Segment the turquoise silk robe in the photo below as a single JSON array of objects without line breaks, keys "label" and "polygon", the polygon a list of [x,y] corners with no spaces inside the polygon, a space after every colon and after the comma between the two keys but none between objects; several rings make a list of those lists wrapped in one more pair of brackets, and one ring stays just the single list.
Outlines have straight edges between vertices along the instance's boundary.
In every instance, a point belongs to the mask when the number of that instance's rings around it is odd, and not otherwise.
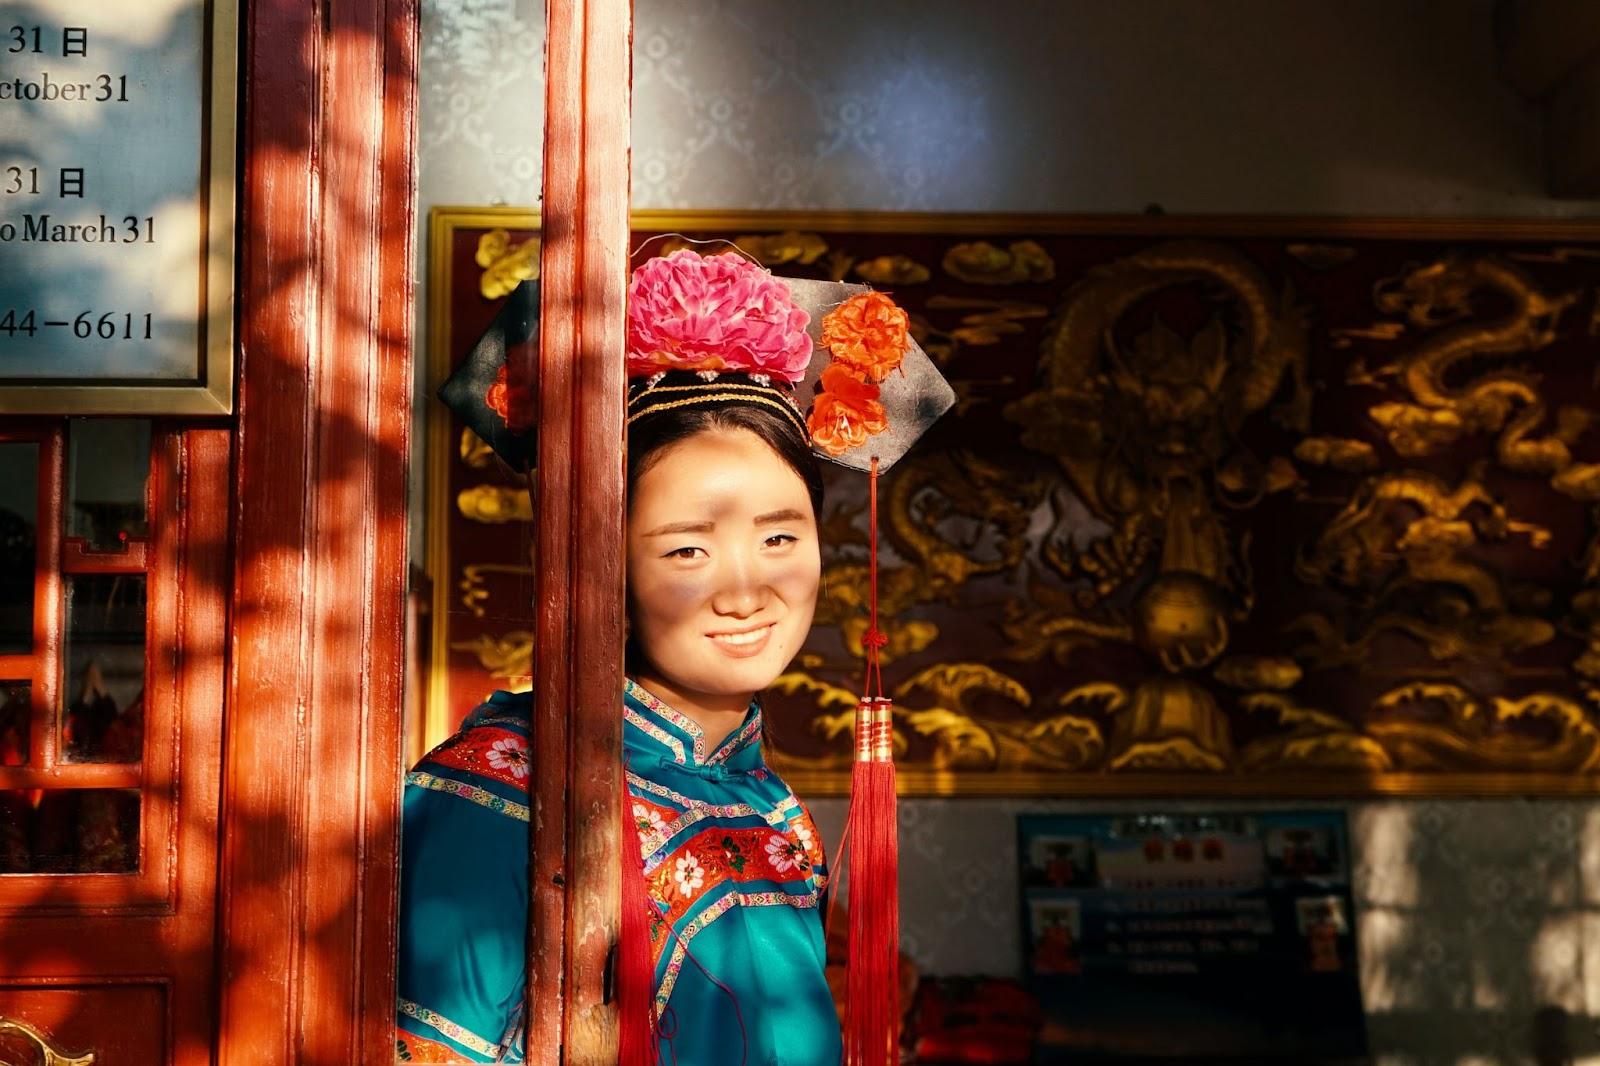
[{"label": "turquoise silk robe", "polygon": [[[753,703],[741,727],[715,745],[688,719],[629,681],[623,694],[625,763],[630,809],[649,893],[663,920],[652,923],[658,1006],[664,1014],[662,1062],[694,1066],[837,1066],[842,1055],[837,1015],[824,978],[825,952],[820,906],[828,877],[818,834],[808,812],[762,757],[760,706]],[[529,695],[498,692],[407,776],[404,812],[397,1039],[402,1062],[521,1062],[528,880]]]}]

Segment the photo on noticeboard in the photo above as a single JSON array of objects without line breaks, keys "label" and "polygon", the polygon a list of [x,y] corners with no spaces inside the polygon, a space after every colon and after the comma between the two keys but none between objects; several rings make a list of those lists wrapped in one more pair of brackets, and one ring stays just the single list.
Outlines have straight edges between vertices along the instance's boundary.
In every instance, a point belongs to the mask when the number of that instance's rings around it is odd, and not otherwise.
[{"label": "photo on noticeboard", "polygon": [[1342,811],[1311,810],[1129,815],[1020,815],[1017,822],[1024,975],[1044,1010],[1037,1062],[1140,1061],[1194,1057],[1268,1057],[1277,1061],[1334,1062],[1365,1054],[1366,1040],[1355,953],[1355,916],[1350,889],[1348,835]]}]

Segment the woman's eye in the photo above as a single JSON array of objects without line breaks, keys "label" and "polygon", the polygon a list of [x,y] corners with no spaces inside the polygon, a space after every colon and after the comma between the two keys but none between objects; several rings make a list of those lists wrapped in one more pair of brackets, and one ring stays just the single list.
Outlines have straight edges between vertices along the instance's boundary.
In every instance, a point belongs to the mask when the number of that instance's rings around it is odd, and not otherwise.
[{"label": "woman's eye", "polygon": [[670,552],[666,553],[665,558],[690,560],[696,558],[695,553],[703,553],[703,549],[696,547],[683,547]]},{"label": "woman's eye", "polygon": [[767,538],[764,543],[769,547],[777,547],[784,544],[797,542],[798,538],[796,536],[788,534],[777,534]]}]

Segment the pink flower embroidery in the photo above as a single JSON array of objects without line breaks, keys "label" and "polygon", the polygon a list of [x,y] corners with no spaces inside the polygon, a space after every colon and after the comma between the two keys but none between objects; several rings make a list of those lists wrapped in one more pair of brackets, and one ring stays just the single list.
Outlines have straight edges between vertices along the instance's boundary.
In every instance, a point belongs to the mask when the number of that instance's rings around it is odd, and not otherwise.
[{"label": "pink flower embroidery", "polygon": [[690,855],[676,860],[674,878],[680,894],[687,897],[702,886],[704,879],[704,869],[694,856]]},{"label": "pink flower embroidery", "polygon": [[495,742],[491,745],[486,754],[490,766],[499,770],[508,772],[515,778],[526,778],[529,773],[529,762],[526,744],[520,738],[510,737]]},{"label": "pink flower embroidery", "polygon": [[773,834],[765,846],[770,864],[780,873],[803,869],[803,865],[809,865],[804,847],[780,834]]},{"label": "pink flower embroidery", "polygon": [[647,376],[665,370],[721,371],[727,370],[766,375],[794,383],[803,377],[813,345],[806,329],[810,315],[794,305],[787,287],[761,267],[733,253],[703,257],[686,249],[645,262],[633,273],[628,296],[627,373],[631,376]]}]

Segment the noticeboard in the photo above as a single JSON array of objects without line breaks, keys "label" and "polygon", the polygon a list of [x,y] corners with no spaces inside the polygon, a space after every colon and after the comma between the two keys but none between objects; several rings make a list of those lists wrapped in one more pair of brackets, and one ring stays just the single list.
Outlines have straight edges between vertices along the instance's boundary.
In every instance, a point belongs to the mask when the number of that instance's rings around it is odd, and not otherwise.
[{"label": "noticeboard", "polygon": [[53,414],[94,413],[227,414],[232,406],[232,316],[237,0],[0,0],[0,412]]},{"label": "noticeboard", "polygon": [[1018,818],[1025,970],[1045,1013],[1036,1062],[1203,1058],[1209,1061],[1248,1059],[1310,1063],[1360,1062],[1367,1051],[1358,975],[1348,833],[1343,813],[1335,810],[1280,810],[1197,814],[1101,815],[1023,815]]}]

